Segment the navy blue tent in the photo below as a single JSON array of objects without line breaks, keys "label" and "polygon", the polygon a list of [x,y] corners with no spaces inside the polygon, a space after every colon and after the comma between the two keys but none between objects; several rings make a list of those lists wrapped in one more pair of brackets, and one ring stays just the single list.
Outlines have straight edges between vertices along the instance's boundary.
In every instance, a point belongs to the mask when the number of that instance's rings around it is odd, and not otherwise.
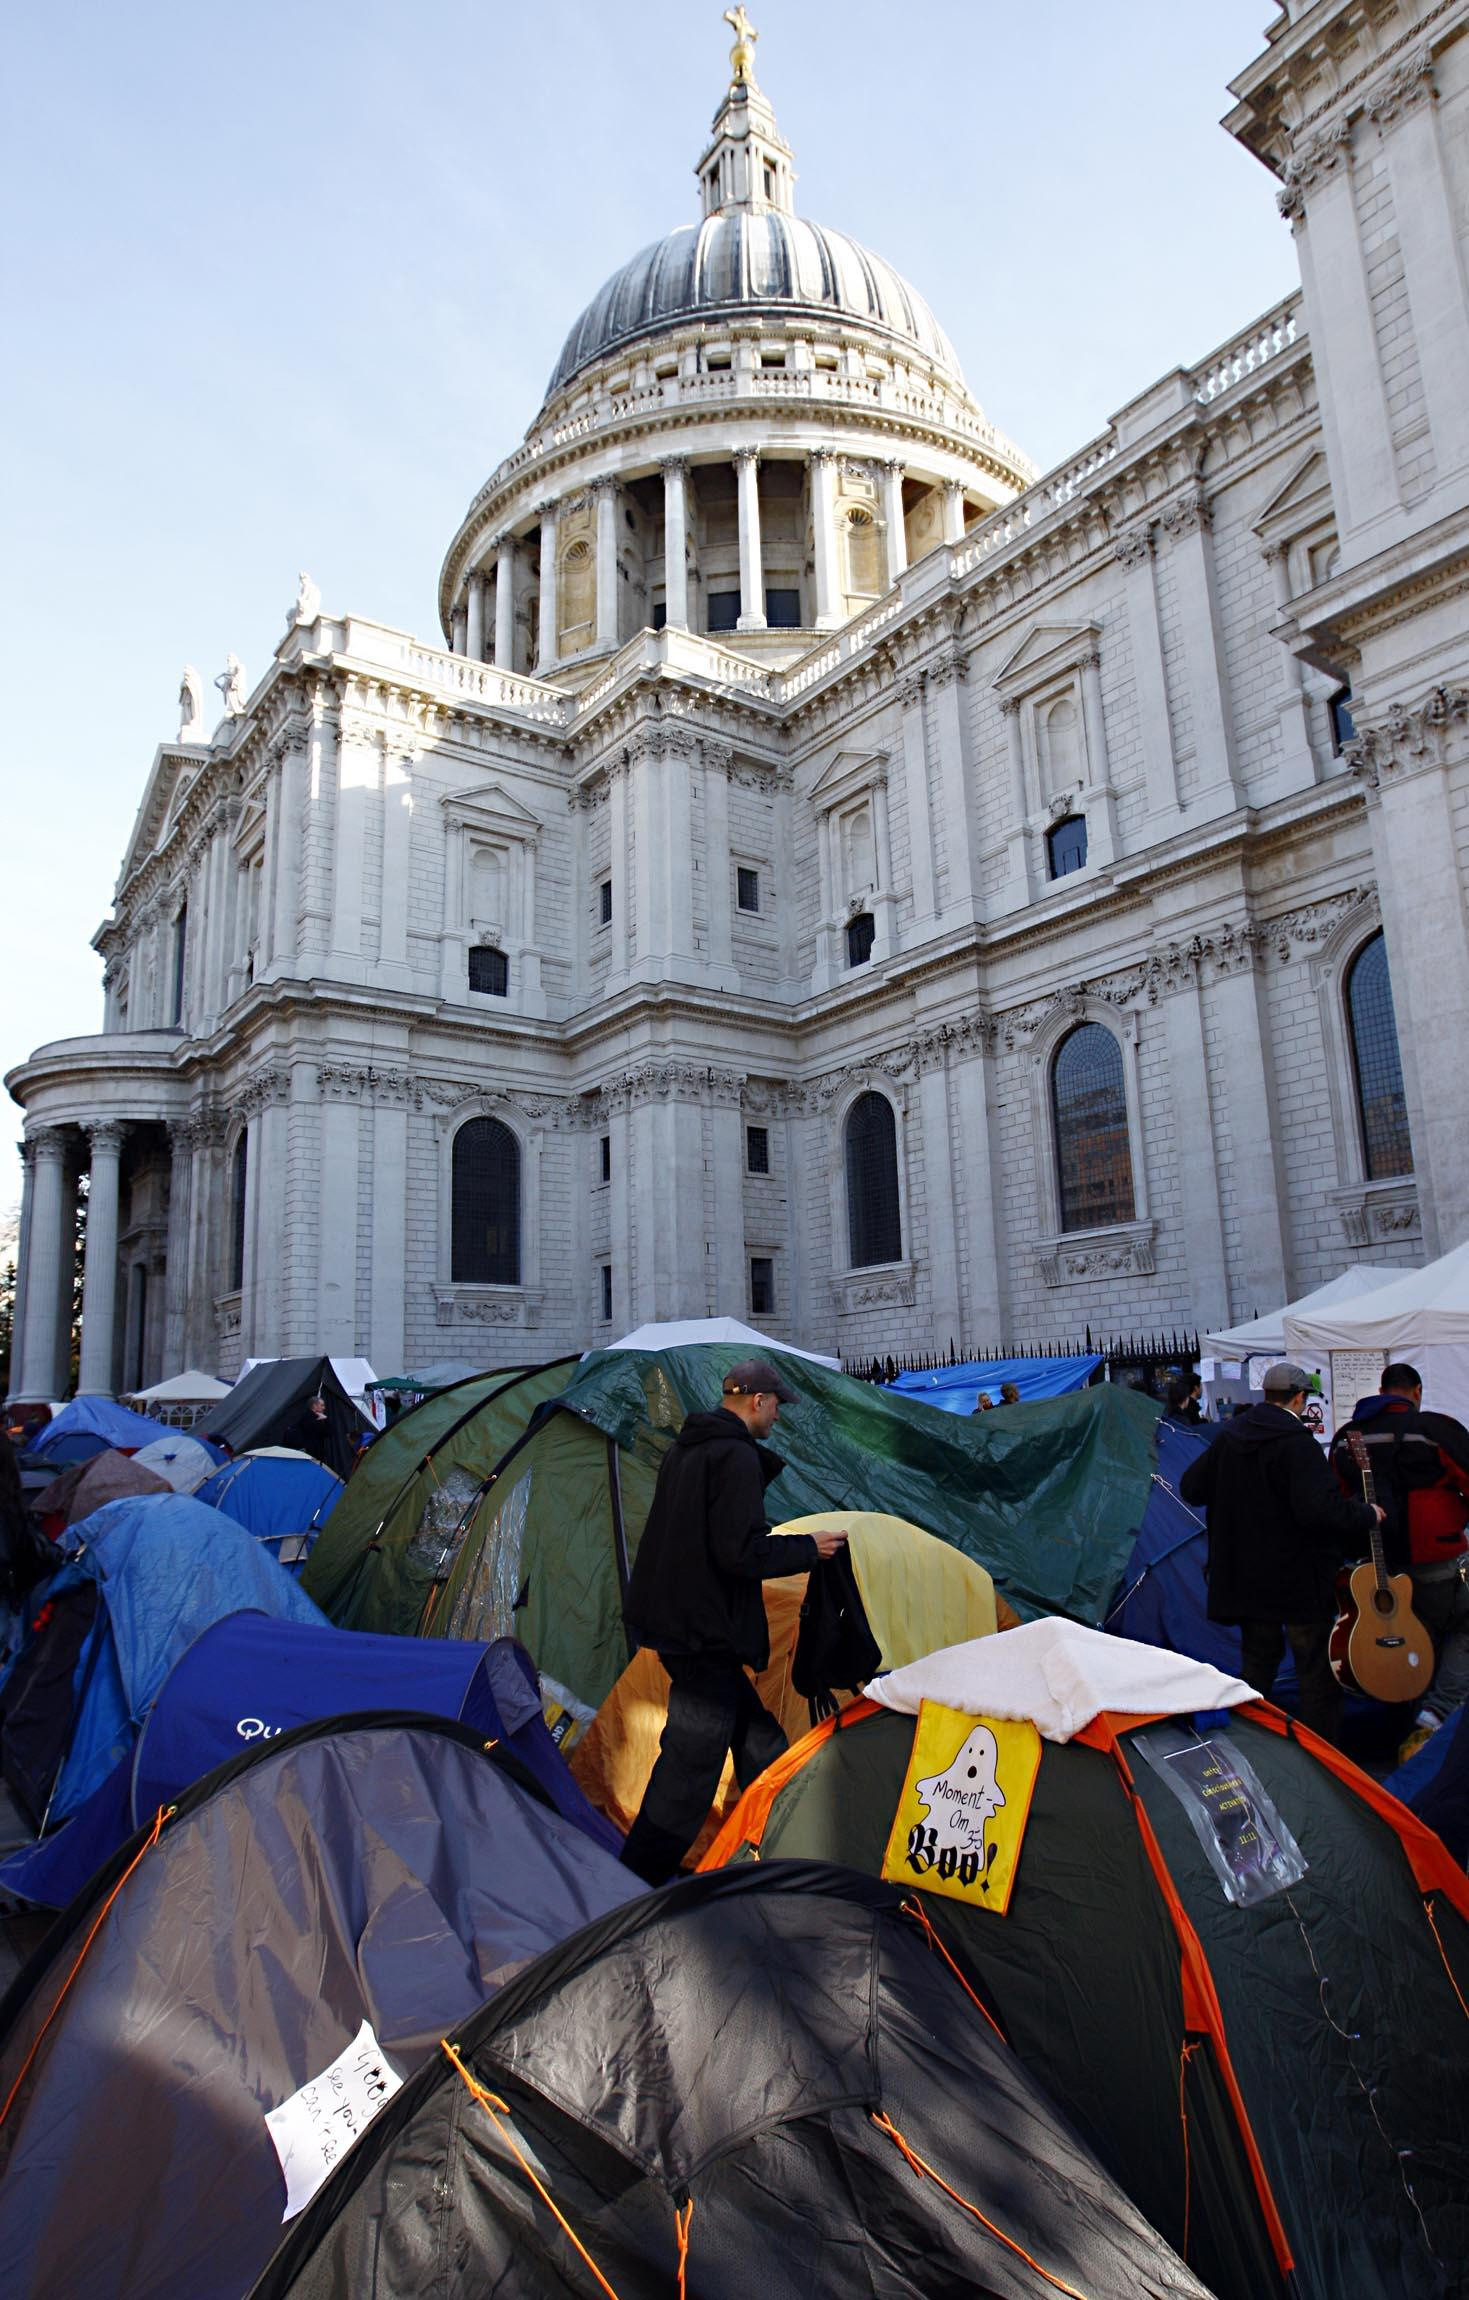
[{"label": "navy blue tent", "polygon": [[[538,1799],[513,1756],[447,1719],[377,1717],[307,1726],[253,1747],[177,1800],[174,1813],[124,1847],[60,1919],[0,2011],[0,2292],[114,2300],[121,2294],[240,2300],[276,2246],[292,2193],[268,2115],[311,2084],[337,2116],[331,2072],[365,2058],[375,2099],[438,2050],[439,2042],[532,1960],[644,1889],[616,1860]],[[352,2125],[326,2126],[345,2150]]]},{"label": "navy blue tent", "polygon": [[315,1720],[388,1710],[448,1717],[514,1753],[555,1809],[615,1857],[621,1850],[621,1834],[592,1806],[574,1781],[545,1723],[534,1664],[511,1638],[487,1644],[375,1636],[241,1611],[218,1621],[193,1643],[171,1671],[144,1722],[135,1746],[62,1830],[0,1863],[0,1888],[19,1899],[55,1908],[67,1905],[118,1845],[192,1784],[249,1746]]},{"label": "navy blue tent", "polygon": [[220,1466],[197,1490],[196,1499],[223,1512],[264,1542],[281,1564],[300,1570],[320,1528],[345,1490],[342,1478],[306,1453],[286,1448],[267,1448],[246,1453]]}]

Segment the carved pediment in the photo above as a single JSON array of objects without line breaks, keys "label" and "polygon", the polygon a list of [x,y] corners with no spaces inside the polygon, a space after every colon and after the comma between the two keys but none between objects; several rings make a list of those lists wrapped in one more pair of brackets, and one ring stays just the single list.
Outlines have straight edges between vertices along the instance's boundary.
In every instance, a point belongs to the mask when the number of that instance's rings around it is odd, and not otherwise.
[{"label": "carved pediment", "polygon": [[440,800],[447,821],[524,843],[535,841],[543,827],[540,819],[497,782],[489,782],[472,788],[446,794]]},{"label": "carved pediment", "polygon": [[1266,504],[1252,527],[1266,549],[1287,543],[1324,520],[1334,524],[1334,510],[1325,455],[1319,448],[1313,448],[1297,462],[1287,479]]},{"label": "carved pediment", "polygon": [[1098,652],[1101,635],[1099,627],[1091,622],[1072,624],[1037,624],[1001,666],[992,683],[1003,698],[1016,697],[1034,691],[1051,678],[1075,669],[1088,657]]},{"label": "carved pediment", "polygon": [[121,888],[164,843],[170,826],[204,756],[201,750],[161,746],[156,756],[136,819],[118,883]]},{"label": "carved pediment", "polygon": [[845,750],[837,753],[819,777],[810,794],[811,803],[820,813],[886,780],[888,753],[880,750]]}]

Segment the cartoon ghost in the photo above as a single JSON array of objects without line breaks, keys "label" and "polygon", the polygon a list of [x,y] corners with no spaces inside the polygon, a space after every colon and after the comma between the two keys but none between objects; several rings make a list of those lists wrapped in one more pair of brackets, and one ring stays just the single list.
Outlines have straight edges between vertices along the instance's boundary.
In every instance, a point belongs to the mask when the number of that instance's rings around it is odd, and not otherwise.
[{"label": "cartoon ghost", "polygon": [[997,1779],[998,1746],[993,1731],[985,1725],[977,1725],[968,1735],[945,1772],[915,1783],[916,1793],[924,1802],[940,1842],[952,1843],[960,1853],[973,1852],[980,1859],[981,1873],[986,1868],[985,1835],[988,1822],[1007,1802]]}]

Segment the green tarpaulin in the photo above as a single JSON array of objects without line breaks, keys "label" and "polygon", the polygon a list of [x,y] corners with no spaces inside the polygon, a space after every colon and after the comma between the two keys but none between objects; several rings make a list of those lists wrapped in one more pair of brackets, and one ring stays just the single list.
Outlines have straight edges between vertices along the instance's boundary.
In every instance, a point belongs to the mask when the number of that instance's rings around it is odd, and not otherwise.
[{"label": "green tarpaulin", "polygon": [[[471,1637],[516,1633],[544,1673],[595,1708],[629,1658],[621,1623],[621,1569],[635,1554],[662,1454],[689,1411],[713,1407],[738,1346],[710,1344],[663,1352],[606,1352],[530,1372],[463,1383],[408,1413],[373,1446],[319,1539],[308,1566],[307,1589],[338,1624],[372,1631]],[[782,1371],[800,1399],[783,1409],[772,1443],[788,1465],[767,1496],[773,1519],[846,1508],[887,1511],[950,1541],[982,1565],[1021,1614],[1060,1613],[1096,1625],[1113,1595],[1147,1496],[1158,1406],[1130,1391],[1108,1386],[964,1419],[798,1358],[782,1358]]]}]

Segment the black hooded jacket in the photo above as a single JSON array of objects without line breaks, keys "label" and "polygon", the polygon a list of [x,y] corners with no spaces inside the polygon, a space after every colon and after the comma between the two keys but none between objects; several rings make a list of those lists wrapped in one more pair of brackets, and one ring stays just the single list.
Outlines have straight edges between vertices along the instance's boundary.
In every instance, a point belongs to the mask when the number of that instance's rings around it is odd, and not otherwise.
[{"label": "black hooded jacket", "polygon": [[660,1467],[655,1493],[631,1575],[624,1615],[631,1636],[661,1653],[735,1659],[758,1670],[769,1660],[768,1628],[760,1583],[765,1579],[808,1571],[819,1561],[815,1541],[808,1535],[772,1536],[767,1529],[764,1492],[784,1465],[779,1457],[758,1443],[738,1417],[722,1409],[689,1415]]},{"label": "black hooded jacket", "polygon": [[1330,1620],[1336,1611],[1335,1577],[1342,1562],[1366,1554],[1373,1515],[1366,1504],[1343,1496],[1322,1450],[1300,1421],[1284,1407],[1264,1401],[1224,1425],[1211,1444],[1184,1472],[1178,1489],[1184,1502],[1208,1509],[1208,1615],[1213,1621],[1301,1623]]}]

